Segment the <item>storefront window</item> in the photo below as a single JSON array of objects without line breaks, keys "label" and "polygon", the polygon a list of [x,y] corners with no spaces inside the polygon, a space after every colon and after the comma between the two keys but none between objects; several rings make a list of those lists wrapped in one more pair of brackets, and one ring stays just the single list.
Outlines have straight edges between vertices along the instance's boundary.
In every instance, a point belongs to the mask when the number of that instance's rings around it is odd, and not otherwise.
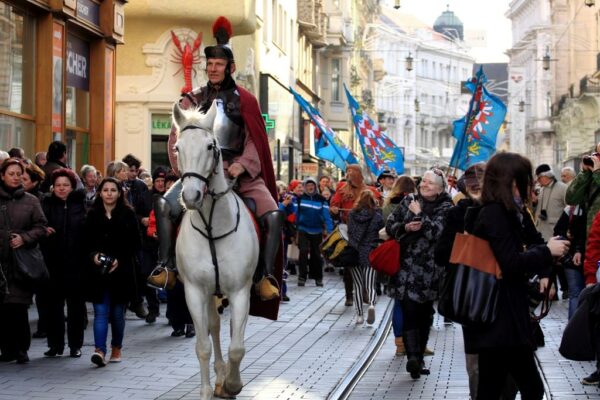
[{"label": "storefront window", "polygon": [[35,22],[34,18],[13,7],[0,2],[0,109],[20,114],[34,115],[35,91]]},{"label": "storefront window", "polygon": [[0,149],[7,151],[9,149],[15,147],[20,147],[24,149],[27,157],[33,158],[35,154],[35,124],[31,121],[10,116],[0,114]]},{"label": "storefront window", "polygon": [[151,145],[151,167],[152,171],[159,166],[170,166],[167,151],[167,143],[169,134],[171,130],[171,114],[153,114],[151,120],[151,136],[152,140]]}]

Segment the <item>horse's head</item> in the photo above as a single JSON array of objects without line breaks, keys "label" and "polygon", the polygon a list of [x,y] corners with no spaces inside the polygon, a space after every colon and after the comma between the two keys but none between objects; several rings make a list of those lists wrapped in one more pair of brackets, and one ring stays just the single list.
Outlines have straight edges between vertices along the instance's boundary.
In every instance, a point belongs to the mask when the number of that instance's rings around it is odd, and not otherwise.
[{"label": "horse's head", "polygon": [[177,152],[177,160],[183,186],[182,193],[182,200],[187,209],[197,209],[201,206],[204,196],[208,190],[209,180],[222,169],[222,165],[219,144],[213,132],[213,125],[217,112],[217,106],[215,102],[205,114],[196,109],[188,110],[182,110],[177,102],[173,107],[173,121],[178,129],[178,139],[174,147]]}]

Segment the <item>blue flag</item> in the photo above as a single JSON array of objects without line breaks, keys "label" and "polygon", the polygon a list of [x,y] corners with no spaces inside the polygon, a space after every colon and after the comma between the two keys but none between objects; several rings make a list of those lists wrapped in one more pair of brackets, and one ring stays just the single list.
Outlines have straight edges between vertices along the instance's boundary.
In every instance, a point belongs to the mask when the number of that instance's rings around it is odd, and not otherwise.
[{"label": "blue flag", "polygon": [[507,111],[505,104],[497,97],[489,93],[484,85],[487,80],[481,66],[475,77],[465,85],[473,94],[469,104],[469,109],[466,115],[453,123],[454,127],[453,136],[458,139],[449,165],[463,170],[476,163],[486,161],[496,152],[496,140]]},{"label": "blue flag", "polygon": [[347,164],[357,164],[359,163],[345,143],[341,141],[335,132],[327,124],[322,118],[318,110],[309,103],[299,94],[290,87],[290,91],[303,110],[307,113],[310,118],[311,122],[315,128],[315,152],[317,157],[332,163],[345,172]]},{"label": "blue flag", "polygon": [[347,96],[355,127],[355,131],[358,137],[365,159],[365,161],[371,172],[377,177],[385,170],[391,170],[398,174],[404,173],[404,158],[401,149],[394,144],[381,130],[377,123],[372,120],[361,108],[358,102],[352,96],[344,85],[345,92]]}]

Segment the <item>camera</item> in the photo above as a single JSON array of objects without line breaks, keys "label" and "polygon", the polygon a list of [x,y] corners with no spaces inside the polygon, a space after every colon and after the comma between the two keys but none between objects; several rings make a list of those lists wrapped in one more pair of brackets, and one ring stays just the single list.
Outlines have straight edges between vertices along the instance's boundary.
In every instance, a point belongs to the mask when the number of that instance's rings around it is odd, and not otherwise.
[{"label": "camera", "polygon": [[594,163],[592,157],[596,157],[600,156],[600,154],[598,153],[593,153],[592,155],[584,156],[582,159],[582,163],[587,166],[593,167],[594,165]]},{"label": "camera", "polygon": [[103,254],[99,254],[98,258],[100,263],[101,269],[102,267],[101,272],[103,275],[108,274],[109,271],[113,264],[115,260],[115,258],[108,255]]},{"label": "camera", "polygon": [[544,209],[540,211],[539,218],[540,220],[545,221],[548,219],[547,213],[548,212]]}]

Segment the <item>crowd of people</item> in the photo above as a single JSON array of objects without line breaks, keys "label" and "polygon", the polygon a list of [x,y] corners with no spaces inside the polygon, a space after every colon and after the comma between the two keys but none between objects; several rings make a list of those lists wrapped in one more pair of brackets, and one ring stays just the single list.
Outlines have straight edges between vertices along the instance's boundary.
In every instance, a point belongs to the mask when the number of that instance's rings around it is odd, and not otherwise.
[{"label": "crowd of people", "polygon": [[[441,285],[451,264],[450,257],[456,233],[467,232],[488,241],[502,273],[497,318],[490,327],[463,327],[471,398],[492,399],[519,391],[524,399],[542,399],[544,389],[532,355],[539,344],[532,331],[537,328],[531,321],[528,282],[536,276],[541,290],[552,285],[563,299],[569,299],[569,319],[578,307],[578,297],[584,287],[596,284],[600,249],[600,174],[600,153],[590,155],[578,173],[567,167],[557,176],[549,165],[543,164],[533,169],[529,160],[517,154],[503,152],[484,163],[474,164],[458,179],[434,167],[419,177],[397,176],[386,169],[369,185],[359,165],[349,165],[341,181],[329,176],[278,183],[279,211],[285,215],[286,274],[298,274],[297,285],[324,286],[324,271],[334,270],[319,252],[322,241],[340,224],[347,224],[347,242],[358,254],[355,264],[339,269],[345,284],[345,306],[354,306],[356,325],[374,324],[376,298],[384,293],[393,298],[393,324],[397,355],[407,356],[406,369],[414,379],[430,373],[423,358],[432,353],[427,344]],[[51,143],[46,153],[37,153],[31,161],[20,148],[0,153],[0,319],[12,329],[0,329],[0,361],[28,362],[29,338],[47,338],[46,358],[61,356],[68,345],[70,357],[80,357],[87,320],[86,301],[93,303],[95,351],[90,359],[99,366],[121,361],[127,307],[150,325],[159,317],[159,291],[145,283],[159,260],[158,234],[152,205],[179,179],[168,167],[157,167],[150,175],[132,153],[107,165],[105,178],[96,167],[85,164],[77,174],[67,164],[67,147],[59,141]],[[39,285],[18,278],[13,250],[37,246],[41,249],[50,278]],[[180,281],[167,291],[167,317],[173,328],[172,336],[195,336]],[[400,269],[394,277],[379,276],[370,264],[369,253],[386,237],[401,243]],[[39,316],[37,332],[29,332],[28,308],[34,297]],[[599,370],[582,379],[582,384],[600,384]],[[112,332],[109,358],[107,344],[109,324]],[[290,301],[284,284],[280,300]]]},{"label": "crowd of people", "polygon": [[[47,339],[48,349],[43,355],[50,358],[62,356],[67,345],[70,357],[81,357],[85,329],[88,325],[86,302],[92,303],[94,312],[93,328],[95,347],[91,360],[99,366],[121,361],[125,324],[125,312],[127,308],[149,324],[156,323],[160,301],[167,302],[167,318],[173,329],[171,336],[195,337],[195,331],[185,301],[181,281],[167,290],[159,290],[146,284],[148,278],[157,263],[158,245],[156,230],[151,223],[153,199],[162,195],[179,178],[166,167],[157,167],[146,183],[139,177],[148,173],[141,166],[141,161],[131,153],[106,165],[106,178],[94,166],[84,165],[77,174],[67,164],[67,146],[59,140],[50,144],[47,152],[36,154],[32,162],[19,147],[0,154],[0,286],[0,318],[9,329],[0,329],[0,361],[29,362],[28,352],[32,338]],[[39,245],[50,278],[39,283],[19,278],[15,250],[19,248],[29,249]],[[36,331],[32,334],[29,327],[28,308],[34,298],[39,317]],[[111,351],[107,357],[107,336],[109,324],[112,332]]]}]

